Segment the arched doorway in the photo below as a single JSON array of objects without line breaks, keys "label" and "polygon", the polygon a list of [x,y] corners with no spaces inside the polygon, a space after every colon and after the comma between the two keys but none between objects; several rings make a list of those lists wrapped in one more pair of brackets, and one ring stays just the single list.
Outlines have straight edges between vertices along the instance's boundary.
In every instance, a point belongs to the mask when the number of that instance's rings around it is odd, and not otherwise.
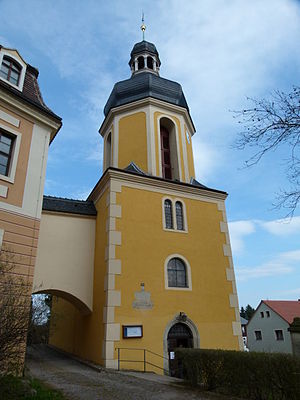
[{"label": "arched doorway", "polygon": [[167,339],[168,345],[169,364],[170,376],[174,376],[178,375],[178,369],[179,367],[177,361],[174,356],[175,356],[174,352],[176,348],[194,348],[194,340],[192,332],[186,324],[180,322],[173,325],[169,331]]}]

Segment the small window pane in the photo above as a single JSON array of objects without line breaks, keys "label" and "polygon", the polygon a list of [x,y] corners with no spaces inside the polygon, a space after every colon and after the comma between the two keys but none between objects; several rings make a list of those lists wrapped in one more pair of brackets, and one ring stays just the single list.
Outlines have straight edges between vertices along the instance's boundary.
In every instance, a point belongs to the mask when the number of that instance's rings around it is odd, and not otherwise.
[{"label": "small window pane", "polygon": [[6,175],[6,166],[4,166],[0,164],[0,174],[2,175]]},{"label": "small window pane", "polygon": [[9,154],[10,150],[10,146],[4,143],[1,143],[0,141],[0,151],[6,154]]},{"label": "small window pane", "polygon": [[172,208],[172,204],[170,200],[165,200],[164,204],[165,220],[165,225],[167,229],[173,229],[173,223]]},{"label": "small window pane", "polygon": [[8,161],[8,157],[2,154],[0,154],[0,164],[6,166]]},{"label": "small window pane", "polygon": [[11,145],[12,141],[13,140],[9,137],[4,135],[1,135],[0,138],[1,138],[0,140],[3,144],[4,143],[8,145]]},{"label": "small window pane", "polygon": [[8,75],[8,68],[7,70],[2,66],[0,73],[0,75],[6,79],[7,79]]}]

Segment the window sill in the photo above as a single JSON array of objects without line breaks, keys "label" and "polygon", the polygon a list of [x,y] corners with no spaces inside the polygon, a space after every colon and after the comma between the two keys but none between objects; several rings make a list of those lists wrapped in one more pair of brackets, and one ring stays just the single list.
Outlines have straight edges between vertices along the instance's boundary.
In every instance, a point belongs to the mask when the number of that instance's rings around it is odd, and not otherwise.
[{"label": "window sill", "polygon": [[181,291],[190,291],[193,289],[190,287],[165,287],[166,290],[170,290]]},{"label": "window sill", "polygon": [[14,178],[12,177],[0,174],[0,180],[2,180],[10,183],[14,183]]},{"label": "window sill", "polygon": [[165,228],[164,226],[163,230],[167,232],[180,233],[187,234],[188,232],[188,230],[181,230],[173,229]]}]

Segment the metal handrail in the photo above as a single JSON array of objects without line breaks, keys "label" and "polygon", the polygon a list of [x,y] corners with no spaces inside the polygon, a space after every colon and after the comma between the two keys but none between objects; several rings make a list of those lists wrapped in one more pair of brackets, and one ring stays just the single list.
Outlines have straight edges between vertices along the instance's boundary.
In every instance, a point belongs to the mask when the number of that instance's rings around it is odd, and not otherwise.
[{"label": "metal handrail", "polygon": [[[125,348],[115,347],[118,352],[118,371],[120,371],[120,363],[123,362],[136,362],[144,363],[144,371],[142,372],[146,372],[146,368],[147,364],[159,369],[163,371],[167,374],[169,375],[169,371],[159,366],[148,361],[147,362],[146,356],[147,352],[154,355],[166,360],[168,360],[169,359],[159,354],[147,349],[141,348]],[[126,350],[143,351],[144,356],[142,360],[123,360],[120,358],[121,352],[121,350]]]}]

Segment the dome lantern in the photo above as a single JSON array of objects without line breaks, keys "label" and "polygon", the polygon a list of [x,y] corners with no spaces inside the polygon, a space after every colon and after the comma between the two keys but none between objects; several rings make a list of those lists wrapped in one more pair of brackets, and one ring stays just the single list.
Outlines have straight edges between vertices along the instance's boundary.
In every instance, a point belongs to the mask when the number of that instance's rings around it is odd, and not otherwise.
[{"label": "dome lantern", "polygon": [[159,71],[161,63],[160,61],[158,52],[155,45],[147,41],[143,40],[143,41],[136,43],[133,48],[131,52],[131,57],[129,63],[131,69],[132,75],[143,72],[149,72],[154,74],[159,75]]}]

